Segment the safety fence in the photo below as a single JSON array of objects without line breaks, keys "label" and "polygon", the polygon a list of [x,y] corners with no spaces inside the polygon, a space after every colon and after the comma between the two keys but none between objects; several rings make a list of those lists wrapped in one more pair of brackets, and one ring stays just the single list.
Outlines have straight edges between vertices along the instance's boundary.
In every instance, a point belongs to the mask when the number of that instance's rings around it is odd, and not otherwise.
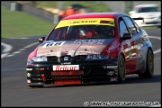
[{"label": "safety fence", "polygon": [[1,1],[1,5],[2,5],[11,10],[12,11],[22,11],[32,15],[48,21],[54,24],[57,24],[59,20],[59,15],[57,14],[53,14],[55,13],[48,12],[42,9],[34,7],[34,6],[26,4],[22,4],[12,1]]}]

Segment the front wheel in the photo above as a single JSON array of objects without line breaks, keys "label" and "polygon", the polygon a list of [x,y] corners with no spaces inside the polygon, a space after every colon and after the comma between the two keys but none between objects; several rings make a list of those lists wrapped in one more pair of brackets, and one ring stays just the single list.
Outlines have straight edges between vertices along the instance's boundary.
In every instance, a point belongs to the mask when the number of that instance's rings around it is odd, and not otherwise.
[{"label": "front wheel", "polygon": [[139,73],[139,77],[142,78],[152,78],[153,77],[154,67],[154,57],[153,53],[151,49],[148,49],[146,61],[146,69],[144,73]]},{"label": "front wheel", "polygon": [[117,76],[118,83],[123,83],[125,80],[125,72],[126,74],[125,62],[124,58],[120,53],[118,61],[118,78]]}]

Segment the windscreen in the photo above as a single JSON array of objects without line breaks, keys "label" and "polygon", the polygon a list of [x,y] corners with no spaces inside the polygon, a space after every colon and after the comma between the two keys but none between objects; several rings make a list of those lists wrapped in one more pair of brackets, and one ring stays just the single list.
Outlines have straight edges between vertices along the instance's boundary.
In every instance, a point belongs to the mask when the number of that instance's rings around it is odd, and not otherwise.
[{"label": "windscreen", "polygon": [[138,13],[153,12],[159,12],[159,11],[158,7],[140,7],[142,8],[138,8]]},{"label": "windscreen", "polygon": [[59,23],[51,33],[48,38],[47,40],[51,40],[58,41],[67,40],[84,39],[101,39],[114,38],[115,36],[115,28],[114,19],[111,18],[111,19],[106,18],[102,19],[98,19],[94,18],[96,19],[82,19],[64,20]]}]

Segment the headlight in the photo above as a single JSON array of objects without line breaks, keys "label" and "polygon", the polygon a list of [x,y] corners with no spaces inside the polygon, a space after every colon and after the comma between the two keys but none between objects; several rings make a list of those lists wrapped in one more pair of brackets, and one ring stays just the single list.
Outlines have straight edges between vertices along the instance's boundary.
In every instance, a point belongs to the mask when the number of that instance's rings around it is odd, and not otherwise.
[{"label": "headlight", "polygon": [[93,54],[95,55],[88,55],[86,58],[86,60],[105,60],[109,59],[109,56],[107,55],[97,54]]},{"label": "headlight", "polygon": [[38,62],[47,61],[47,57],[43,56],[36,56],[38,57],[34,57],[33,56],[32,61]]}]

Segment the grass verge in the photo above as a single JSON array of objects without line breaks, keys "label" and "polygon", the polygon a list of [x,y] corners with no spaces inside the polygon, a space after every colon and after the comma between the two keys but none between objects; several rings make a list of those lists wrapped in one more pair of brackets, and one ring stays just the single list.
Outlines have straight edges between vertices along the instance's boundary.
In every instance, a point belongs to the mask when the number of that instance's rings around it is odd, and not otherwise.
[{"label": "grass verge", "polygon": [[11,11],[3,6],[1,6],[1,38],[16,38],[30,36],[36,36],[47,35],[50,31],[54,25],[49,22],[39,18],[33,16],[23,12],[19,11]]}]

